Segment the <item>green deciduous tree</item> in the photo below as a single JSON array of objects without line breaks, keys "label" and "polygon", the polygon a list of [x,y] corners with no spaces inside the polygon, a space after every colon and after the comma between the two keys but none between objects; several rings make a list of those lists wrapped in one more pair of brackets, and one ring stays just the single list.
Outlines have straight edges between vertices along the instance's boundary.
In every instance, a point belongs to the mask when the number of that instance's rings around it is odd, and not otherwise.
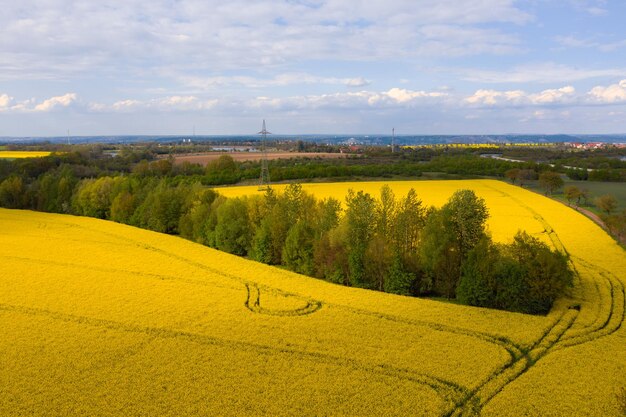
[{"label": "green deciduous tree", "polygon": [[0,206],[8,208],[23,208],[26,203],[24,196],[26,190],[22,178],[17,176],[10,176],[0,183]]},{"label": "green deciduous tree", "polygon": [[456,292],[457,298],[461,303],[475,306],[486,307],[493,307],[496,301],[497,291],[498,268],[500,263],[500,254],[497,247],[488,238],[484,237],[469,253],[461,268],[461,277]]},{"label": "green deciduous tree", "polygon": [[594,201],[595,205],[601,210],[605,212],[609,215],[616,209],[618,204],[617,200],[614,196],[610,194],[606,194],[598,197]]},{"label": "green deciduous tree", "polygon": [[520,169],[519,173],[518,174],[518,180],[521,187],[525,187],[523,186],[529,183],[529,182],[537,179],[537,174],[535,170],[531,169]]},{"label": "green deciduous tree", "polygon": [[555,191],[563,186],[564,182],[559,173],[554,172],[550,171],[547,171],[540,174],[539,178],[539,182],[540,186],[544,189],[546,194],[551,194]]},{"label": "green deciduous tree", "polygon": [[578,187],[571,185],[564,187],[564,195],[568,201],[568,205],[572,205],[571,204],[572,201],[576,201],[577,205],[581,197],[581,191]]},{"label": "green deciduous tree", "polygon": [[249,249],[251,237],[247,203],[241,198],[232,198],[224,201],[217,209],[217,224],[215,228],[215,247],[226,252],[238,255],[246,255]]},{"label": "green deciduous tree", "polygon": [[524,282],[526,290],[521,311],[536,314],[544,314],[548,312],[555,300],[565,292],[568,287],[572,286],[573,280],[573,273],[568,266],[568,258],[566,254],[551,250],[547,245],[524,232],[519,232],[510,246],[511,255],[522,269]]},{"label": "green deciduous tree", "polygon": [[315,232],[309,223],[304,221],[300,221],[290,228],[285,241],[285,245],[282,254],[282,264],[288,268],[296,272],[307,275],[314,275],[314,238]]},{"label": "green deciduous tree", "polygon": [[370,242],[374,234],[376,223],[376,201],[367,193],[359,190],[356,194],[353,190],[349,190],[346,200],[346,210],[345,219],[347,230],[347,235],[348,259],[350,270],[350,280],[353,285],[361,285],[365,284],[365,255]]},{"label": "green deciduous tree", "polygon": [[114,196],[115,187],[117,183],[121,182],[121,177],[102,177],[97,179],[85,180],[81,182],[72,202],[73,210],[76,214],[105,219],[110,218],[110,209]]},{"label": "green deciduous tree", "polygon": [[519,179],[520,173],[520,169],[518,168],[513,168],[506,171],[505,172],[505,177],[509,179],[513,185]]},{"label": "green deciduous tree", "polygon": [[484,200],[477,197],[472,190],[460,190],[455,192],[444,206],[429,216],[424,229],[424,236],[420,250],[420,260],[432,283],[432,289],[449,298],[454,297],[460,277],[462,264],[469,252],[486,236],[485,229],[485,224],[488,217],[488,210]]},{"label": "green deciduous tree", "polygon": [[210,232],[209,226],[210,224],[211,208],[218,195],[216,192],[210,189],[205,189],[195,186],[193,192],[188,196],[187,209],[185,213],[181,216],[179,223],[179,233],[186,238],[202,244],[208,244],[207,237]]}]

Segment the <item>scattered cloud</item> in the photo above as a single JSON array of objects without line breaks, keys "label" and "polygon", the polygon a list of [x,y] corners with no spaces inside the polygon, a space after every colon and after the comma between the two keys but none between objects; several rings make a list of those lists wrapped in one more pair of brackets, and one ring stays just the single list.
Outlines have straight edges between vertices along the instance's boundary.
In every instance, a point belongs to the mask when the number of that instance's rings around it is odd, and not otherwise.
[{"label": "scattered cloud", "polygon": [[571,104],[576,100],[575,92],[575,88],[571,86],[566,86],[561,88],[544,90],[538,93],[527,93],[522,90],[499,91],[495,90],[478,90],[472,95],[463,100],[470,105],[487,106],[519,106],[528,105]]},{"label": "scattered cloud", "polygon": [[467,81],[489,84],[504,83],[502,84],[521,83],[541,83],[572,82],[595,78],[608,77],[621,77],[626,75],[626,68],[605,68],[599,69],[571,67],[570,66],[549,62],[547,63],[540,63],[518,66],[505,71],[501,71],[477,69],[464,69],[460,71],[461,78]]},{"label": "scattered cloud", "polygon": [[3,109],[5,109],[9,107],[13,99],[13,98],[7,95],[7,94],[4,94],[0,95],[0,110]]},{"label": "scattered cloud", "polygon": [[533,94],[529,96],[530,101],[534,104],[542,104],[561,103],[570,101],[573,96],[575,92],[575,88],[571,86],[567,86],[557,89],[551,89],[545,90],[537,94]]},{"label": "scattered cloud", "polygon": [[623,79],[619,83],[610,85],[605,87],[603,86],[597,86],[591,89],[588,95],[593,102],[604,103],[626,103],[626,79]]},{"label": "scattered cloud", "polygon": [[364,109],[407,107],[440,101],[447,97],[447,93],[437,92],[416,91],[398,88],[393,88],[383,92],[363,91],[301,96],[295,96],[283,98],[258,97],[252,100],[247,101],[247,106],[254,108],[267,108],[287,110],[292,109],[324,109],[341,108],[357,110]]},{"label": "scattered cloud", "polygon": [[570,119],[572,115],[570,111],[563,111],[551,109],[541,109],[539,110],[535,110],[531,113],[522,117],[519,121],[523,123],[536,122],[541,121],[545,121],[562,122]]},{"label": "scattered cloud", "polygon": [[343,83],[348,87],[355,87],[355,88],[367,86],[367,85],[371,84],[371,81],[364,79],[366,78],[360,77],[356,77],[358,78],[354,78],[344,79]]},{"label": "scattered cloud", "polygon": [[33,110],[37,112],[48,112],[60,107],[68,107],[76,101],[77,97],[76,93],[67,93],[66,95],[53,97],[43,101],[42,103],[36,105]]},{"label": "scattered cloud", "polygon": [[74,105],[78,98],[76,93],[66,93],[65,95],[52,97],[39,102],[35,99],[29,99],[18,101],[6,94],[0,95],[0,112],[51,112],[63,108],[67,108]]},{"label": "scattered cloud", "polygon": [[128,99],[115,102],[110,105],[95,103],[90,104],[89,109],[95,112],[123,113],[149,111],[164,112],[198,111],[209,110],[215,107],[218,102],[218,99],[203,99],[193,96],[168,96],[144,101],[140,100]]},{"label": "scattered cloud", "polygon": [[453,57],[485,54],[502,55],[523,52],[524,48],[520,46],[520,41],[516,36],[504,33],[495,29],[487,29],[454,25],[427,25],[420,29],[421,36],[415,50],[420,55]]},{"label": "scattered cloud", "polygon": [[245,88],[258,89],[270,87],[282,87],[294,85],[314,85],[318,84],[339,85],[344,85],[347,87],[361,87],[369,85],[372,82],[362,77],[348,78],[326,77],[317,76],[306,73],[283,73],[270,78],[260,78],[248,76],[236,76],[192,77],[181,77],[179,82],[188,87],[204,90],[208,90],[229,87],[235,87],[239,86]]},{"label": "scattered cloud", "polygon": [[557,36],[553,39],[560,45],[567,48],[586,48],[595,49],[606,53],[610,53],[622,48],[626,48],[626,39],[612,40],[600,40],[598,36],[591,38],[581,38],[571,35],[565,36]]},{"label": "scattered cloud", "polygon": [[521,102],[525,95],[525,94],[522,90],[506,91],[502,91],[479,89],[471,96],[465,98],[465,101],[470,104],[484,105],[493,106],[503,102],[510,103]]},{"label": "scattered cloud", "polygon": [[[394,87],[381,92],[367,90],[338,92],[325,94],[297,95],[284,97],[276,96],[259,96],[252,98],[241,98],[232,97],[210,98],[191,95],[171,95],[144,100],[131,98],[116,101],[110,104],[95,102],[85,104],[79,100],[76,93],[68,93],[42,100],[28,99],[19,101],[7,94],[0,94],[0,112],[20,112],[24,113],[49,112],[71,108],[94,113],[117,113],[150,112],[155,113],[213,111],[264,109],[287,111],[293,110],[344,109],[348,110],[411,108],[418,106],[437,106],[441,108],[468,108],[560,107],[562,112],[568,111],[564,106],[575,107],[626,103],[626,78],[617,83],[604,86],[596,86],[584,93],[580,93],[571,85],[558,88],[545,89],[538,92],[528,92],[520,89],[512,90],[479,89],[469,96],[460,95],[450,91],[425,91]],[[537,114],[547,111],[539,108]]]},{"label": "scattered cloud", "polygon": [[607,0],[567,0],[574,8],[580,12],[588,14],[595,17],[599,17],[607,15],[609,12],[607,8]]},{"label": "scattered cloud", "polygon": [[144,73],[165,68],[182,75],[201,69],[213,72],[264,67],[282,67],[312,60],[371,61],[381,58],[508,53],[518,48],[519,41],[515,35],[494,27],[499,24],[523,25],[534,19],[513,0],[484,0],[477,2],[460,2],[453,0],[434,0],[371,2],[361,0],[356,3],[333,0],[318,1],[313,8],[306,3],[276,0],[259,0],[251,4],[248,0],[172,2],[168,0],[152,0],[149,5],[140,0],[127,0],[122,3],[88,2],[78,6],[69,0],[23,0],[5,4],[0,19],[3,41],[0,49],[0,77],[4,79],[45,78],[67,78],[92,72],[113,74]]}]

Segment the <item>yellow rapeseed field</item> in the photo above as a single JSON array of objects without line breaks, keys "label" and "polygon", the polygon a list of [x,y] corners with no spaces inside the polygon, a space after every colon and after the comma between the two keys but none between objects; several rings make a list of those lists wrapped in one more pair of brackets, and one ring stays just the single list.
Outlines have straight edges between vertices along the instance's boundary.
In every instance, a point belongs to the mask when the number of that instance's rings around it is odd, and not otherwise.
[{"label": "yellow rapeseed field", "polygon": [[17,159],[26,158],[43,157],[48,156],[53,152],[43,151],[0,151],[0,159]]},{"label": "yellow rapeseed field", "polygon": [[[96,219],[0,209],[0,416],[47,415],[391,415],[460,416],[480,412],[485,416],[619,416],[616,389],[626,385],[626,329],[624,325],[626,253],[592,222],[567,207],[536,194],[496,181],[390,182],[397,196],[414,187],[426,204],[441,205],[458,188],[470,188],[486,200],[492,217],[488,227],[496,240],[510,240],[519,227],[568,252],[577,271],[576,287],[544,317],[462,306],[338,286],[219,252],[179,238]],[[377,194],[382,183],[344,183],[336,184],[308,184],[303,187],[320,197],[343,197],[348,187]],[[219,190],[226,195],[256,194],[256,188],[233,187]]]}]

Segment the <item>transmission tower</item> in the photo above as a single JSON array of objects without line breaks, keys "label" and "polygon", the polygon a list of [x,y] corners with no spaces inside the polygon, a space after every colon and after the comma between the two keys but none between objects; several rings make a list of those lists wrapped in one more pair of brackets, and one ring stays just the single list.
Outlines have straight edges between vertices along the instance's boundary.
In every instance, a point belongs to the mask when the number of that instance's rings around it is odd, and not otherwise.
[{"label": "transmission tower", "polygon": [[271,133],[266,128],[265,120],[263,120],[262,130],[257,133],[262,135],[262,139],[261,150],[262,154],[261,163],[261,170],[258,190],[261,191],[270,190],[270,178],[268,166],[267,150],[266,145],[266,135]]},{"label": "transmission tower", "polygon": [[395,128],[392,128],[392,134],[391,145],[391,149],[392,153],[395,152]]}]

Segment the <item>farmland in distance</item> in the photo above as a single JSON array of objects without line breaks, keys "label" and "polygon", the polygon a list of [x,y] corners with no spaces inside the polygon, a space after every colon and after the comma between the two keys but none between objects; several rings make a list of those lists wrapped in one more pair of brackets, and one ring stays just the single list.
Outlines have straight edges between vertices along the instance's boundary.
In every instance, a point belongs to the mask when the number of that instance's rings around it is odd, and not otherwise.
[{"label": "farmland in distance", "polygon": [[[204,165],[211,161],[217,160],[221,155],[227,155],[240,162],[247,161],[257,161],[262,160],[264,153],[258,152],[210,152],[195,154],[180,154],[174,155],[174,160],[176,164],[180,164],[184,162],[194,163]],[[310,152],[267,152],[266,157],[270,160],[279,159],[302,158],[329,158],[333,159],[346,157],[346,154],[339,153],[319,152],[314,153]]]}]

